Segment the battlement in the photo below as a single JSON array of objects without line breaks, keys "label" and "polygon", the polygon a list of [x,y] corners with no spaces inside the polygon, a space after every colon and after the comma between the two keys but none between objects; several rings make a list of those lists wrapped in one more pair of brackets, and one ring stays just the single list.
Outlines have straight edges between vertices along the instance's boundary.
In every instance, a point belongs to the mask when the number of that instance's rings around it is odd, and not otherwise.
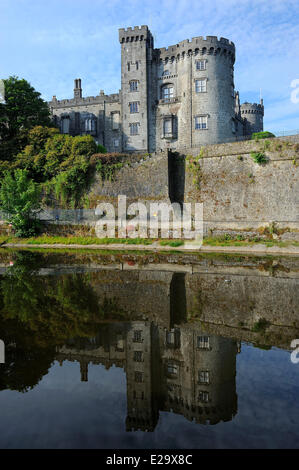
[{"label": "battlement", "polygon": [[147,38],[152,38],[152,35],[147,25],[143,25],[141,26],[134,26],[134,28],[130,27],[126,28],[120,28],[119,31],[119,42],[122,43],[128,42],[143,41],[149,39]]},{"label": "battlement", "polygon": [[241,105],[241,114],[260,114],[264,115],[264,108],[262,100],[261,99],[261,103],[252,103],[246,102],[242,104]]},{"label": "battlement", "polygon": [[187,39],[180,42],[167,48],[156,49],[156,53],[160,59],[164,60],[169,59],[171,60],[183,58],[187,56],[201,54],[218,55],[222,55],[230,57],[235,61],[235,46],[233,42],[225,38],[220,37],[220,39],[216,36],[206,36],[206,38],[202,36],[198,36],[191,39],[192,40]]},{"label": "battlement", "polygon": [[97,104],[107,102],[119,102],[120,97],[118,93],[115,94],[105,95],[106,94],[101,94],[97,96],[86,97],[78,98],[67,99],[61,100],[57,100],[56,96],[53,96],[52,100],[48,104],[53,107],[73,106],[93,104]]}]

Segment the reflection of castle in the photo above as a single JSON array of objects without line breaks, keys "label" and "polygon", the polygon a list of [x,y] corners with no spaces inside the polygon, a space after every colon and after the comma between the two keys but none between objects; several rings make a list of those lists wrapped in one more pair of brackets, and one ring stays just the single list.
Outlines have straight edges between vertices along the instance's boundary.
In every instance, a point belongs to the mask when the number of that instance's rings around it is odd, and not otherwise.
[{"label": "reflection of castle", "polygon": [[229,421],[237,411],[237,398],[235,384],[237,343],[230,339],[207,335],[198,328],[187,325],[169,330],[148,321],[136,321],[129,323],[114,323],[105,325],[97,338],[84,344],[69,344],[58,350],[57,360],[75,360],[80,362],[81,380],[88,381],[88,362],[105,364],[107,368],[114,364],[125,369],[127,378],[127,405],[128,411],[126,423],[127,431],[136,430],[153,431],[158,421],[159,411],[172,411],[196,422],[214,424],[222,420]]}]

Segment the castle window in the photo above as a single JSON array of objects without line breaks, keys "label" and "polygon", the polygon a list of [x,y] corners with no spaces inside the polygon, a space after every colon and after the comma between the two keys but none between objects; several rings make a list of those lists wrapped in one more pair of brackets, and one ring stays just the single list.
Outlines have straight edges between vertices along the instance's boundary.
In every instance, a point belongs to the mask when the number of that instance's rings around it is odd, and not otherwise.
[{"label": "castle window", "polygon": [[169,84],[165,85],[164,85],[161,90],[161,98],[165,101],[170,101],[174,96],[174,89],[173,85]]},{"label": "castle window", "polygon": [[172,135],[172,119],[170,118],[168,118],[164,120],[164,136],[167,136]]},{"label": "castle window", "polygon": [[231,85],[231,91],[232,97],[235,97],[234,85]]},{"label": "castle window", "polygon": [[136,330],[134,331],[133,342],[142,342],[142,330]]},{"label": "castle window", "polygon": [[176,374],[174,375],[178,374],[178,365],[172,363],[168,363],[167,368],[167,372],[170,374]]},{"label": "castle window", "polygon": [[197,348],[202,349],[209,349],[210,347],[210,338],[207,336],[198,336],[197,339]]},{"label": "castle window", "polygon": [[94,132],[96,129],[96,123],[95,119],[91,118],[89,118],[85,120],[85,132]]},{"label": "castle window", "polygon": [[173,329],[171,330],[166,332],[166,344],[168,348],[176,348],[180,347],[180,330],[178,329]]},{"label": "castle window", "polygon": [[168,76],[170,74],[169,71],[170,70],[165,70],[164,72],[163,70],[162,76]]},{"label": "castle window", "polygon": [[131,102],[130,104],[129,102],[130,109],[130,113],[138,113],[139,111],[139,109],[138,102]]},{"label": "castle window", "polygon": [[209,384],[210,379],[209,376],[209,371],[202,371],[200,370],[198,374],[198,382],[201,384]]},{"label": "castle window", "polygon": [[134,351],[133,361],[134,360],[136,362],[143,362],[143,355],[142,351]]},{"label": "castle window", "polygon": [[61,121],[61,130],[63,134],[69,134],[70,128],[70,121],[69,117],[63,117]]},{"label": "castle window", "polygon": [[131,123],[129,124],[130,130],[130,135],[138,135],[139,133],[139,123]]},{"label": "castle window", "polygon": [[135,371],[135,382],[138,383],[142,383],[143,381],[143,373],[141,372]]},{"label": "castle window", "polygon": [[117,148],[119,147],[119,139],[114,139],[113,144],[114,147]]},{"label": "castle window", "polygon": [[195,129],[197,130],[202,129],[206,129],[208,128],[207,123],[207,116],[196,116],[195,119]]},{"label": "castle window", "polygon": [[206,70],[206,60],[197,60],[196,63],[196,70]]},{"label": "castle window", "polygon": [[195,80],[195,89],[196,93],[206,92],[207,90],[207,83],[206,79],[202,80]]},{"label": "castle window", "polygon": [[138,91],[138,81],[136,80],[132,80],[134,81],[130,81],[130,92]]},{"label": "castle window", "polygon": [[204,391],[201,391],[200,390],[198,399],[200,402],[207,403],[209,402],[209,392]]},{"label": "castle window", "polygon": [[140,69],[139,68],[139,63],[140,62],[136,61],[136,70]]}]

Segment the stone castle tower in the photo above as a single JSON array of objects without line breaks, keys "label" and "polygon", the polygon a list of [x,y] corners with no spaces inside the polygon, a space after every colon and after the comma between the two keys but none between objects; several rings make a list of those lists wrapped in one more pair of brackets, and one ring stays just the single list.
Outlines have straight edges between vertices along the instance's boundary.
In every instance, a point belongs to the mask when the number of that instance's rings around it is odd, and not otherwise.
[{"label": "stone castle tower", "polygon": [[208,144],[232,141],[262,130],[264,110],[263,101],[259,104],[240,103],[239,93],[235,91],[234,78],[235,45],[227,39],[214,36],[196,37],[165,48],[155,49],[152,35],[148,27],[144,26],[118,30],[121,49],[121,89],[118,94],[106,95],[102,90],[98,96],[83,98],[80,78],[75,80],[74,99],[58,101],[55,96],[49,104],[56,124],[60,126],[62,132],[74,135],[83,134],[90,134],[109,151],[128,152],[132,151],[149,152],[167,148],[178,149],[197,147]]}]

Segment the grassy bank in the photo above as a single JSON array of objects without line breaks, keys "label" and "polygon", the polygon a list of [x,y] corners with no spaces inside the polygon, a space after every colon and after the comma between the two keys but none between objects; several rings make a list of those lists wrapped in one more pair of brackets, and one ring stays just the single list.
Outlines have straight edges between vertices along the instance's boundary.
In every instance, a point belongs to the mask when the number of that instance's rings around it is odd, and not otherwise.
[{"label": "grassy bank", "polygon": [[169,246],[176,247],[184,244],[183,240],[162,240],[156,239],[134,238],[102,238],[83,236],[71,236],[67,237],[55,236],[42,236],[27,238],[19,238],[12,236],[0,236],[0,244],[4,242],[8,244],[12,243],[17,244],[42,245],[46,244],[55,245],[105,245],[116,244],[139,245],[151,245],[154,243],[163,246]]},{"label": "grassy bank", "polygon": [[[86,236],[70,236],[66,237],[58,236],[50,236],[42,235],[42,236],[27,238],[19,238],[12,236],[0,236],[0,244],[41,245],[80,245],[84,246],[91,245],[109,245],[113,244],[136,245],[142,245],[147,246],[152,245],[156,246],[158,245],[162,246],[179,247],[184,245],[184,241],[171,239],[164,240],[158,239],[134,238],[101,238]],[[254,239],[250,240],[226,239],[222,237],[210,237],[204,239],[203,246],[220,247],[248,247],[260,244],[270,247],[275,246],[285,248],[283,247],[294,246],[299,247],[299,241],[284,241],[269,239]]]}]

